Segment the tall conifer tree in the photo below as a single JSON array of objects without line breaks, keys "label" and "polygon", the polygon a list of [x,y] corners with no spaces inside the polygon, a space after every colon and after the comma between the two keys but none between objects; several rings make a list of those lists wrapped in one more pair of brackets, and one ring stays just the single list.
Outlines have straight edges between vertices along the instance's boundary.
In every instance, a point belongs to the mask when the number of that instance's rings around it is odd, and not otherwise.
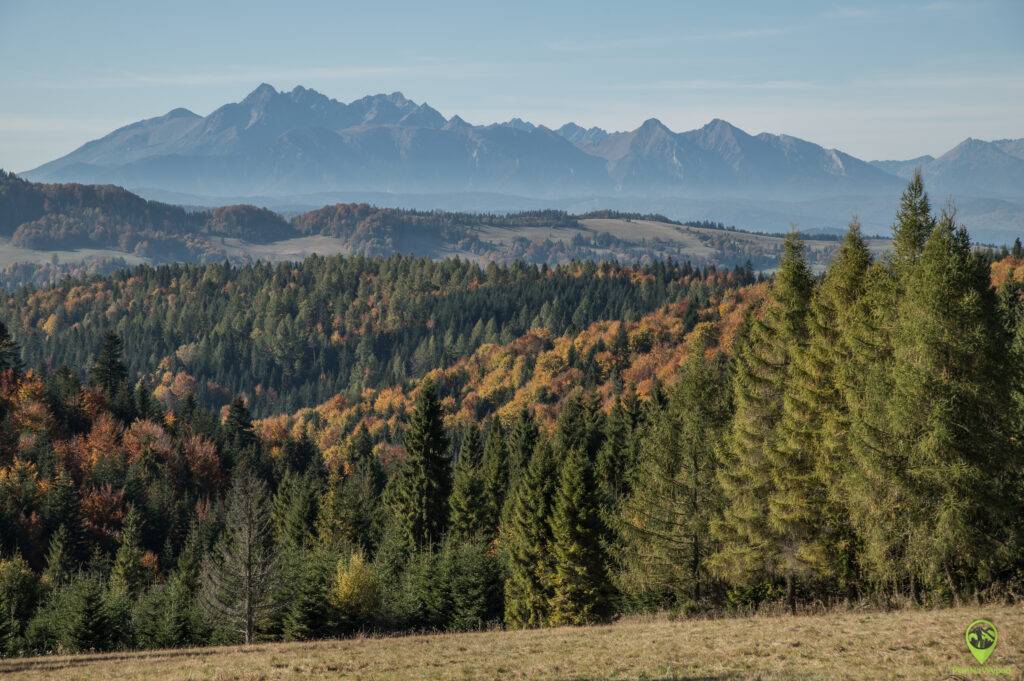
[{"label": "tall conifer tree", "polygon": [[442,420],[441,408],[434,383],[426,378],[420,385],[411,417],[405,431],[404,442],[406,455],[399,470],[392,496],[394,512],[403,534],[412,546],[423,547],[439,542],[447,525],[448,502],[451,486],[451,476],[448,448],[449,444]]},{"label": "tall conifer tree", "polygon": [[725,511],[712,528],[721,546],[711,562],[720,575],[738,584],[778,577],[777,557],[770,544],[772,533],[768,521],[768,500],[776,489],[770,460],[775,434],[783,409],[783,393],[793,356],[805,345],[807,336],[807,315],[813,284],[803,253],[803,245],[796,234],[789,234],[784,245],[784,253],[761,318],[753,321],[737,352],[736,367],[732,382],[735,413],[730,431],[720,451],[719,479],[726,501]]}]

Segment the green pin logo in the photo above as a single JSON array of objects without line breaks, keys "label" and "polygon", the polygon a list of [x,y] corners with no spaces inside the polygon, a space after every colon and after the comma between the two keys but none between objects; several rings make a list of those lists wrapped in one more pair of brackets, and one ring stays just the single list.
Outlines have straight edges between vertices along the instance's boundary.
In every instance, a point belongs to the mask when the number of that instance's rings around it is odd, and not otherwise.
[{"label": "green pin logo", "polygon": [[995,626],[991,621],[978,619],[973,621],[968,625],[965,635],[966,645],[979,664],[984,664],[994,651],[998,641],[998,634]]}]

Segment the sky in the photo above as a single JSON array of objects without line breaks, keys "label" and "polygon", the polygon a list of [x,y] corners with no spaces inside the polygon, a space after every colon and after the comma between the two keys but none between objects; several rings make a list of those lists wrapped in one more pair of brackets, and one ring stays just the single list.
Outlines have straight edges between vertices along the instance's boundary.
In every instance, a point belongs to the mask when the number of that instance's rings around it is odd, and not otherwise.
[{"label": "sky", "polygon": [[0,0],[0,167],[23,172],[126,124],[183,107],[204,115],[267,82],[282,90],[304,85],[344,102],[377,92],[397,92],[473,123],[503,122],[515,116],[554,128],[568,121],[615,130],[632,129],[653,116],[675,130],[689,130],[720,117],[750,132],[787,133],[867,159],[939,155],[967,137],[990,139],[1024,136],[1024,0],[893,0],[889,2],[721,2],[645,1],[389,2],[237,2],[233,0],[156,2],[81,2]]}]

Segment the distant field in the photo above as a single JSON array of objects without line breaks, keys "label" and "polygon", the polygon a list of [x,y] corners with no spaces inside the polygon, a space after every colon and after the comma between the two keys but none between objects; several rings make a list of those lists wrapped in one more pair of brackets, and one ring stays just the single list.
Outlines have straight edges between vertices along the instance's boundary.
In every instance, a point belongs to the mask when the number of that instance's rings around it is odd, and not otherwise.
[{"label": "distant field", "polygon": [[[376,638],[224,648],[190,649],[87,656],[0,660],[0,677],[19,679],[153,679],[359,679],[365,681],[403,681],[472,679],[675,680],[856,680],[994,678],[1020,678],[1024,667],[1024,608],[1003,606],[892,613],[857,613],[670,622],[663,618],[626,621],[603,627]],[[999,628],[998,647],[979,675],[979,667],[965,647],[964,630],[971,619],[988,618]]]},{"label": "distant field", "polygon": [[5,240],[0,240],[0,266],[16,263],[40,263],[51,262],[54,258],[63,263],[77,263],[93,259],[108,258],[122,258],[131,265],[146,263],[149,259],[117,250],[103,249],[58,250],[54,251],[28,249],[16,246]]},{"label": "distant field", "polygon": [[272,262],[293,261],[302,260],[314,254],[325,256],[348,253],[349,249],[344,241],[335,237],[318,235],[294,238],[266,244],[255,244],[242,241],[238,239],[223,239],[222,244],[229,256],[239,256],[246,255],[253,260],[263,260]]}]

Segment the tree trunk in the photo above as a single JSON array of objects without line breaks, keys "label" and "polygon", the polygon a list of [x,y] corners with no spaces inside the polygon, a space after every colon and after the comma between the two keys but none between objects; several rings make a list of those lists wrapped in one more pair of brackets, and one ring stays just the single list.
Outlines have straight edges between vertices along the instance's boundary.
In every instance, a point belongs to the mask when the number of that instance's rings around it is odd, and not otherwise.
[{"label": "tree trunk", "polygon": [[786,577],[787,601],[791,615],[796,615],[796,579],[792,574],[788,574]]}]

